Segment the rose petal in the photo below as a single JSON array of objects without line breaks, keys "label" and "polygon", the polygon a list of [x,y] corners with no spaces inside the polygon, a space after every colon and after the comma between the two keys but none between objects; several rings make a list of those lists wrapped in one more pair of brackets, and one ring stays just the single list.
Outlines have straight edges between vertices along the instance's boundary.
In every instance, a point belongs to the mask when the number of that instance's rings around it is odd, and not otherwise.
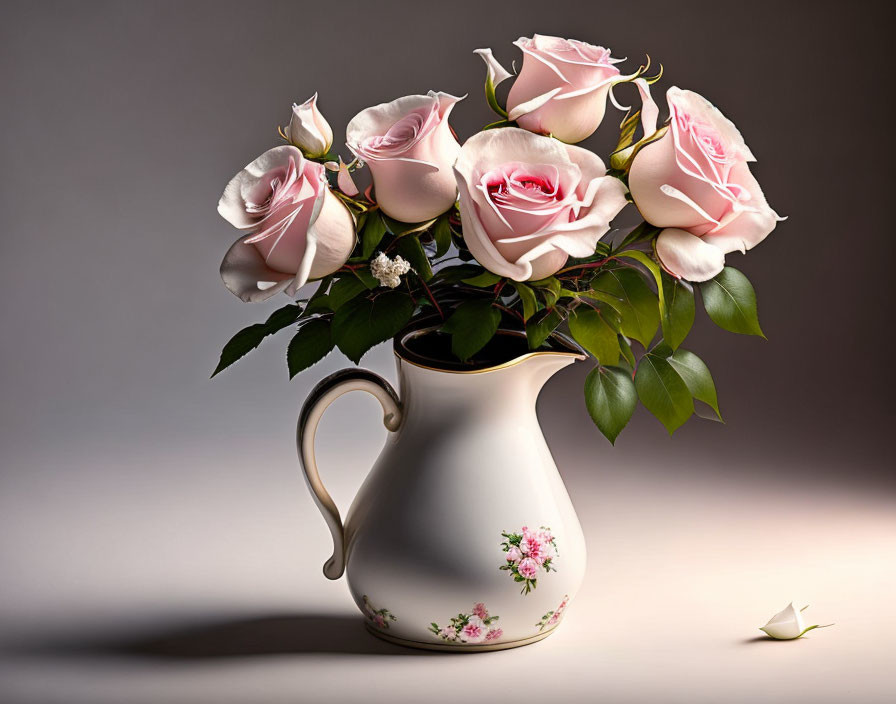
[{"label": "rose petal", "polygon": [[687,231],[675,228],[667,228],[661,232],[656,242],[656,252],[663,266],[674,275],[689,281],[698,282],[707,281],[721,272],[724,267],[724,252]]}]

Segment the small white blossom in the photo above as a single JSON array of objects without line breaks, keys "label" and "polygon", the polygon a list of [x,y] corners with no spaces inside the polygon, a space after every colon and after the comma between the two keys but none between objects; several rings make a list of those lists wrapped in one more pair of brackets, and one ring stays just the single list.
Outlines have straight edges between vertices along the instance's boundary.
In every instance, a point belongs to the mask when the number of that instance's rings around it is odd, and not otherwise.
[{"label": "small white blossom", "polygon": [[379,281],[381,285],[391,288],[395,288],[399,286],[401,282],[400,277],[408,273],[411,268],[409,263],[400,256],[390,259],[385,253],[380,252],[376,258],[371,261],[370,269],[374,277]]},{"label": "small white blossom", "polygon": [[759,628],[772,638],[779,639],[795,639],[800,637],[810,630],[827,626],[812,625],[807,627],[802,619],[802,612],[809,606],[805,606],[798,610],[790,603],[787,607],[772,617],[767,624]]}]

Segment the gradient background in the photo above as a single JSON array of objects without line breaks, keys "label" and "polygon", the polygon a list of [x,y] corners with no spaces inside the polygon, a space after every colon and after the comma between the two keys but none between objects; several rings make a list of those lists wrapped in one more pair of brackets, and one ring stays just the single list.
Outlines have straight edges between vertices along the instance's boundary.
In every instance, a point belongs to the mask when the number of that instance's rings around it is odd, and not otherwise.
[{"label": "gradient background", "polygon": [[[398,701],[716,702],[886,700],[896,686],[892,665],[896,623],[896,489],[890,446],[894,419],[893,298],[891,35],[883,3],[553,2],[1,3],[0,58],[2,400],[0,414],[0,701],[16,703]],[[426,655],[378,642],[364,633],[343,581],[331,584],[320,574],[331,540],[300,478],[292,442],[297,409],[315,381],[349,362],[337,354],[288,383],[284,360],[285,332],[219,378],[207,380],[222,345],[241,326],[264,318],[274,305],[241,305],[220,283],[216,267],[236,233],[214,212],[218,196],[231,175],[277,141],[276,126],[287,122],[290,104],[315,92],[338,137],[352,114],[369,105],[432,88],[471,96],[456,108],[451,121],[462,139],[493,119],[481,95],[484,67],[471,50],[490,45],[506,65],[519,54],[510,41],[537,31],[604,43],[633,68],[647,51],[667,69],[660,89],[676,84],[702,92],[738,123],[759,160],[755,171],[773,207],[791,218],[748,257],[729,256],[756,284],[766,341],[726,334],[700,315],[689,343],[713,369],[727,425],[694,420],[672,438],[641,408],[613,449],[590,423],[580,395],[586,364],[564,370],[549,383],[538,404],[544,430],[582,519],[591,552],[588,579],[559,633],[537,646],[476,657]],[[341,399],[324,419],[318,436],[319,462],[336,501],[345,509],[384,437],[371,397]],[[812,602],[808,620],[837,626],[785,644],[756,639],[758,626],[792,599]],[[390,350],[383,345],[364,358],[363,365],[394,379]],[[619,113],[609,110],[605,125],[587,145],[606,155]]]}]

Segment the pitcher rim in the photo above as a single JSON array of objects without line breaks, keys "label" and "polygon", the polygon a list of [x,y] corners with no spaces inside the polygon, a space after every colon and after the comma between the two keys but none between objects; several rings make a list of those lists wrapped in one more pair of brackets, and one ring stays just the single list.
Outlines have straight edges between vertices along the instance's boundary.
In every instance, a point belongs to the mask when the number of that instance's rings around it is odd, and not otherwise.
[{"label": "pitcher rim", "polygon": [[[408,350],[406,344],[406,340],[439,330],[440,325],[427,324],[404,330],[393,339],[393,352],[397,358],[413,366],[431,371],[453,374],[478,374],[492,372],[515,366],[537,356],[556,356],[582,360],[587,356],[580,346],[567,336],[558,332],[553,332],[549,338],[567,349],[531,351],[504,362],[486,367],[472,369],[452,368],[448,366],[432,366],[433,362],[441,361],[447,364],[462,365],[459,361],[454,362],[425,357]],[[500,327],[496,334],[509,335],[525,338],[525,332]]]}]

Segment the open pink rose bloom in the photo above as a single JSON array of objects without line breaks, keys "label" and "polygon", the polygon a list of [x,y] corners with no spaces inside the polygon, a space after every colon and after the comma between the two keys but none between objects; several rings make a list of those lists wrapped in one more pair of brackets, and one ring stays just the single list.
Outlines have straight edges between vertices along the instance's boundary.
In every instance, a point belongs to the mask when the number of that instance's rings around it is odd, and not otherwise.
[{"label": "open pink rose bloom", "polygon": [[643,148],[634,159],[629,178],[629,185],[636,204],[646,220],[655,226],[666,228],[657,238],[656,251],[664,267],[674,275],[693,281],[705,281],[719,273],[724,265],[724,254],[736,251],[745,252],[761,242],[781,219],[767,203],[761,188],[749,169],[749,162],[756,161],[737,128],[714,107],[698,94],[672,87],[667,93],[670,116],[669,129],[665,136]]},{"label": "open pink rose bloom", "polygon": [[[762,335],[755,292],[746,275],[725,263],[728,253],[749,251],[765,239],[782,219],[771,207],[749,165],[756,160],[736,126],[703,96],[673,86],[666,91],[667,114],[651,97],[651,86],[663,79],[662,67],[651,69],[651,59],[625,70],[606,45],[536,33],[505,47],[523,60],[507,70],[489,47],[473,50],[486,63],[485,101],[498,118],[486,124],[470,111],[466,117],[483,126],[459,137],[449,122],[469,107],[462,97],[438,90],[402,96],[359,110],[347,123],[342,140],[318,107],[317,94],[293,105],[289,123],[278,130],[284,142],[265,151],[229,181],[217,211],[240,232],[219,268],[226,287],[245,302],[262,302],[282,291],[294,300],[237,334],[224,348],[215,375],[282,329],[294,328],[286,360],[292,377],[337,349],[356,365],[376,345],[423,329],[431,331],[436,358],[465,372],[511,353],[504,341],[515,340],[533,353],[572,345],[596,364],[585,383],[585,404],[598,429],[613,443],[640,402],[672,433],[705,405],[721,419],[714,383],[704,362],[682,346],[693,325],[698,300],[717,326],[737,334]],[[527,595],[568,559],[545,528],[505,536],[498,564]],[[478,603],[472,617],[434,634],[444,639],[485,639],[493,629],[476,630],[476,619],[487,620],[487,611]],[[602,158],[582,141],[602,129],[616,146]],[[623,108],[616,92],[641,104]]]}]

